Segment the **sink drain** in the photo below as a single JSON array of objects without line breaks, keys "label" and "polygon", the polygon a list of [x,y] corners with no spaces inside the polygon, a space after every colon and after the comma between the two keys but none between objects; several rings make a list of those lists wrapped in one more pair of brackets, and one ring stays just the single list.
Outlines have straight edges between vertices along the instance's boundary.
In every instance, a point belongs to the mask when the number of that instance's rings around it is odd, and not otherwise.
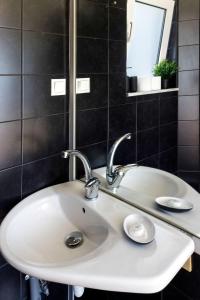
[{"label": "sink drain", "polygon": [[83,242],[83,234],[81,232],[77,231],[70,233],[67,237],[65,241],[65,245],[69,248],[76,248],[80,246]]}]

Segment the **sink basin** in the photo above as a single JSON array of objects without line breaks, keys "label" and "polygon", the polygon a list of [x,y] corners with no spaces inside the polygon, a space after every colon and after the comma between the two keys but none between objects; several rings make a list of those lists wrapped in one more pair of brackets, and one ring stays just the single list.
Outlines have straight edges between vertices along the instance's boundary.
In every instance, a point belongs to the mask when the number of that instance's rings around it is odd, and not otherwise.
[{"label": "sink basin", "polygon": [[[200,211],[200,195],[189,185],[181,179],[170,173],[154,168],[139,166],[128,171],[122,180],[119,188],[113,190],[109,189],[106,180],[106,167],[100,168],[93,171],[94,175],[99,178],[102,183],[101,188],[105,191],[114,196],[159,218],[184,230],[193,236],[200,238],[200,225],[199,221]],[[155,202],[156,197],[175,197],[187,200],[195,207],[191,210],[183,213],[167,211],[158,207]],[[198,249],[196,249],[200,255],[200,241],[198,241]]]},{"label": "sink basin", "polygon": [[[141,214],[148,217],[145,213],[100,191],[98,199],[91,201],[84,200],[84,185],[79,180],[46,188],[28,197],[11,210],[2,223],[0,230],[0,245],[2,253],[9,263],[22,272],[41,279],[67,284],[107,290],[138,293],[152,293],[160,291],[168,284],[194,251],[194,243],[190,237],[161,221],[149,216],[155,227],[155,240],[149,244],[140,245],[130,240],[123,232],[123,219],[130,214]],[[83,242],[79,247],[72,249],[65,245],[66,236],[75,231],[80,231],[83,235]]]},{"label": "sink basin", "polygon": [[[64,190],[53,187],[35,194],[23,202],[11,213],[10,220],[7,230],[6,242],[9,248],[15,257],[20,260],[23,253],[23,260],[33,266],[47,267],[68,265],[76,262],[80,260],[87,260],[107,239],[109,234],[110,241],[114,242],[114,232],[108,223],[104,220],[94,211],[87,207],[87,212],[83,212],[84,208],[84,204],[81,198],[69,194],[66,196]],[[66,248],[65,239],[70,233],[75,231],[79,231],[83,233],[84,242],[82,246],[75,249]]]}]

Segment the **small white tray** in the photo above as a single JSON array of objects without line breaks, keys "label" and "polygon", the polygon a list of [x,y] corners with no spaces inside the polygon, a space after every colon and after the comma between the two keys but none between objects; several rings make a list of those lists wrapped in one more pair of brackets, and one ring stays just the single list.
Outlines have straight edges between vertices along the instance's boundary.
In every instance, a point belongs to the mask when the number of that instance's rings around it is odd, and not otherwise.
[{"label": "small white tray", "polygon": [[153,223],[146,217],[142,215],[138,214],[131,214],[124,219],[123,226],[125,232],[128,237],[134,241],[138,243],[145,244],[152,242],[154,238],[155,234],[155,228]]},{"label": "small white tray", "polygon": [[174,211],[179,212],[187,211],[193,209],[193,204],[185,199],[178,198],[172,197],[159,197],[155,199],[155,201],[158,205],[164,209],[170,210]]}]

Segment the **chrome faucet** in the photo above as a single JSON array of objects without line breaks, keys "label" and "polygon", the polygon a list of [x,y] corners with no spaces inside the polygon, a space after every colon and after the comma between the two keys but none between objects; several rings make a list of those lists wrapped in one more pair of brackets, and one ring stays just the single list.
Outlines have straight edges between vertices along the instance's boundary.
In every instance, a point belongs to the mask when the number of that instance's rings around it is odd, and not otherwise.
[{"label": "chrome faucet", "polygon": [[108,155],[108,159],[106,173],[106,177],[108,185],[109,188],[112,189],[118,188],[123,178],[127,172],[128,171],[134,167],[137,167],[137,164],[130,164],[122,166],[118,166],[114,168],[113,164],[114,160],[115,153],[117,149],[121,142],[128,139],[129,141],[131,138],[131,133],[128,133],[124,135],[117,140],[115,142],[112,146],[110,150]]},{"label": "chrome faucet", "polygon": [[62,157],[64,158],[68,158],[72,156],[75,156],[79,158],[82,162],[84,167],[85,173],[86,184],[85,185],[85,198],[88,199],[94,199],[98,197],[98,192],[100,184],[100,182],[98,178],[92,176],[92,172],[89,161],[88,160],[86,156],[79,151],[77,150],[66,150],[62,152]]}]

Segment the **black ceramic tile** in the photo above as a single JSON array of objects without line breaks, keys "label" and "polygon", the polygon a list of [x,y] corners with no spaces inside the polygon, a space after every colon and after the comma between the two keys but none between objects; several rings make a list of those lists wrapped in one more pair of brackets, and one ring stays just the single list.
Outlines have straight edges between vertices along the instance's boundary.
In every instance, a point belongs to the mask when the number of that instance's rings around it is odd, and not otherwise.
[{"label": "black ceramic tile", "polygon": [[179,121],[178,126],[178,143],[181,147],[181,145],[185,146],[194,145],[199,145],[199,121]]},{"label": "black ceramic tile", "polygon": [[79,111],[77,114],[77,146],[82,146],[100,142],[105,141],[107,137],[107,109],[97,109],[93,110]]},{"label": "black ceramic tile", "polygon": [[136,103],[132,103],[134,104],[129,104],[115,107],[111,107],[109,111],[109,137],[110,139],[114,139],[118,138],[122,135],[130,132],[131,133],[135,133],[136,127]]},{"label": "black ceramic tile", "polygon": [[0,125],[0,139],[1,143],[0,152],[0,169],[4,169],[13,166],[17,165],[21,163],[21,121],[12,121],[14,122],[10,122],[2,123]]},{"label": "black ceramic tile", "polygon": [[[41,116],[59,113],[64,113],[64,107],[65,97],[68,101],[68,96],[51,96],[51,79],[55,78],[51,76],[33,76],[29,75],[23,77],[23,117],[26,118]],[[56,75],[56,79],[64,77],[62,76],[57,76]]]},{"label": "black ceramic tile", "polygon": [[172,149],[160,153],[160,164],[159,166],[161,170],[164,170],[173,173],[177,171],[177,149],[176,147],[174,148],[170,148]]},{"label": "black ceramic tile", "polygon": [[195,44],[199,44],[199,20],[193,20],[191,21],[187,21],[179,22],[179,46],[191,45]]},{"label": "black ceramic tile", "polygon": [[3,209],[8,210],[21,200],[21,167],[16,167],[6,170],[0,172],[0,207]]},{"label": "black ceramic tile", "polygon": [[197,146],[179,146],[178,149],[178,169],[181,170],[193,171],[194,170],[199,170],[199,147]]},{"label": "black ceramic tile", "polygon": [[154,168],[158,168],[159,166],[159,157],[157,153],[156,155],[154,155],[144,159],[137,162],[140,167],[140,165],[142,166],[146,166]]},{"label": "black ceramic tile", "polygon": [[77,32],[78,36],[87,36],[94,37],[103,38],[107,39],[108,35],[108,7],[105,5],[99,5],[96,3],[91,1],[85,0],[78,0],[77,15],[78,24],[77,25]]},{"label": "black ceramic tile", "polygon": [[80,78],[90,78],[90,93],[81,94],[77,94],[77,109],[79,110],[96,108],[105,107],[108,105],[108,79],[107,75],[93,74],[78,74],[77,77]]},{"label": "black ceramic tile", "polygon": [[48,300],[66,300],[67,298],[67,294],[68,290],[67,285],[55,283],[49,283],[49,288],[50,294],[48,298]]},{"label": "black ceramic tile", "polygon": [[197,96],[180,96],[178,100],[178,119],[183,121],[184,120],[198,120],[199,118],[199,96],[195,95]]},{"label": "black ceramic tile", "polygon": [[173,98],[178,97],[179,93],[176,91],[172,91],[170,92],[162,93],[158,94],[158,98],[161,99],[168,99],[173,97],[175,97]]},{"label": "black ceramic tile", "polygon": [[[105,300],[109,300],[109,295],[108,297],[109,292],[101,290],[90,289],[86,288],[84,293],[82,297],[82,300],[101,300],[99,299]],[[78,300],[78,298],[74,298],[77,300]]]},{"label": "black ceramic tile", "polygon": [[[138,98],[137,99],[138,104],[139,102],[143,102],[151,100],[158,100],[160,95],[158,94],[147,94],[145,95],[144,95],[136,97],[134,98]],[[168,97],[170,97],[171,93],[167,93]]]},{"label": "black ceramic tile", "polygon": [[173,124],[168,124],[160,127],[160,151],[164,151],[170,148],[178,146],[177,145],[177,123],[171,123]]},{"label": "black ceramic tile", "polygon": [[64,119],[63,115],[56,115],[54,116],[46,117],[42,118],[28,119],[23,121],[23,161],[24,163],[39,159],[59,152],[63,150],[64,146]]},{"label": "black ceramic tile", "polygon": [[109,5],[112,6],[121,8],[125,9],[126,7],[127,0],[116,0],[118,1],[114,0],[107,0],[109,1]]},{"label": "black ceramic tile", "polygon": [[191,46],[187,46],[179,47],[179,71],[190,70],[198,69],[199,67],[199,46],[195,45]]},{"label": "black ceramic tile", "polygon": [[199,0],[192,0],[194,1],[188,0],[182,0],[180,1],[179,2],[179,20],[182,21],[196,19],[200,18],[199,17]]},{"label": "black ceramic tile", "polygon": [[0,74],[20,74],[21,72],[21,33],[19,30],[15,30],[0,28]]},{"label": "black ceramic tile", "polygon": [[108,69],[107,58],[107,42],[106,40],[87,38],[78,38],[77,43],[77,50],[78,48],[77,55],[77,72],[80,73],[107,73]]},{"label": "black ceramic tile", "polygon": [[0,252],[0,269],[4,266],[6,265],[4,264],[8,264],[7,263],[1,254]]},{"label": "black ceramic tile", "polygon": [[67,59],[68,55],[68,48],[67,46],[64,52],[64,45],[67,40],[65,40],[64,36],[58,36],[56,35],[25,31],[24,33],[23,44],[24,61],[23,68],[23,72],[27,74],[62,74],[65,72],[64,61],[64,54]]},{"label": "black ceramic tile", "polygon": [[[102,142],[104,143],[93,144],[95,145],[90,145],[86,147],[80,148],[78,149],[84,154],[85,154],[89,161],[91,165],[91,168],[94,169],[107,165],[107,142]],[[79,159],[77,162],[78,176],[81,177],[85,175],[84,172],[83,166]]]},{"label": "black ceramic tile", "polygon": [[128,102],[132,102],[136,100],[132,99],[126,97],[126,74],[124,73],[114,73],[109,75],[109,102],[110,106],[120,105],[121,104],[125,104]]},{"label": "black ceramic tile", "polygon": [[194,300],[198,300],[200,297],[200,287],[199,289],[200,283],[200,278],[199,274],[200,270],[200,257],[196,254],[194,254],[193,257],[193,271],[190,273],[187,272],[183,270],[180,271],[177,275],[172,282],[173,284],[191,299]]},{"label": "black ceramic tile", "polygon": [[[126,41],[126,11],[124,10],[112,7],[111,7],[109,11],[109,39],[118,40],[122,40]],[[120,27],[119,25],[120,23]]]},{"label": "black ceramic tile", "polygon": [[104,4],[102,5],[107,4],[108,4],[108,1],[110,0],[92,0],[90,1],[100,4]]},{"label": "black ceramic tile", "polygon": [[196,71],[185,71],[179,72],[179,95],[195,95],[199,94],[199,71],[195,70]]},{"label": "black ceramic tile", "polygon": [[[124,141],[119,145],[115,154],[114,164],[118,165],[131,164],[136,162],[136,136],[137,135],[133,134],[131,140],[126,140]],[[115,141],[115,140],[111,140],[109,143],[109,151]]]},{"label": "black ceramic tile", "polygon": [[55,1],[48,0],[42,0],[44,1],[36,0],[23,0],[23,29],[30,29],[36,31],[46,32],[61,33],[65,33],[65,31],[68,27],[65,22],[65,18],[67,14],[65,4],[66,6],[67,1],[63,0],[53,0]]},{"label": "black ceramic tile", "polygon": [[179,171],[177,175],[179,177],[185,181],[199,192],[200,192],[200,172],[198,171],[189,172],[185,171]]},{"label": "black ceramic tile", "polygon": [[168,99],[162,98],[160,100],[160,124],[164,124],[172,122],[176,122],[178,117],[178,107],[177,97],[174,97],[170,98],[166,98]]},{"label": "black ceramic tile", "polygon": [[108,299],[111,300],[143,300],[161,300],[161,293],[151,294],[138,294],[126,293],[108,292]]},{"label": "black ceramic tile", "polygon": [[147,129],[153,127],[158,127],[159,123],[159,101],[157,100],[153,100],[155,101],[142,102],[138,103],[137,106],[137,130],[142,130]]},{"label": "black ceramic tile", "polygon": [[24,197],[34,192],[47,186],[53,185],[59,183],[64,182],[68,180],[68,160],[66,159],[61,158],[61,155],[57,155],[59,156],[55,156],[37,161],[32,163],[27,164],[23,166],[23,186],[22,184],[23,197]]},{"label": "black ceramic tile", "polygon": [[7,300],[15,300],[20,299],[20,273],[9,265],[6,265],[6,266],[0,269],[0,299]]},{"label": "black ceramic tile", "polygon": [[0,13],[0,26],[3,27],[9,27],[20,28],[21,24],[21,0],[1,0],[0,8],[1,6]]},{"label": "black ceramic tile", "polygon": [[21,77],[19,76],[0,76],[0,108],[1,106],[0,113],[0,122],[19,119],[21,118]]},{"label": "black ceramic tile", "polygon": [[153,129],[142,131],[137,134],[137,159],[138,161],[157,153],[158,153],[159,139],[159,133],[158,128],[154,128],[156,129]]},{"label": "black ceramic tile", "polygon": [[111,41],[113,40],[109,41],[109,67],[110,73],[125,73],[126,71],[126,42],[120,41]]},{"label": "black ceramic tile", "polygon": [[191,300],[191,298],[189,298],[181,291],[177,289],[177,288],[170,284],[170,285],[166,287],[168,288],[165,288],[162,294],[163,296],[162,295],[162,300],[176,299],[179,300],[177,299],[186,300]]}]

